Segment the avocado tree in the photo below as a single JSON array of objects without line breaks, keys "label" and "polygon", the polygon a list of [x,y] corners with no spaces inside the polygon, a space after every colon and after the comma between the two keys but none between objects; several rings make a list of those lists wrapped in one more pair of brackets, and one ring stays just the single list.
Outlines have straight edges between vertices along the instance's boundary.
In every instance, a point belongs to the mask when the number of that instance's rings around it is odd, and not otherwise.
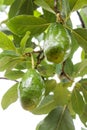
[{"label": "avocado tree", "polygon": [[[47,114],[47,116],[37,125],[36,130],[75,130],[73,119],[75,119],[77,114],[83,124],[87,127],[87,80],[86,76],[87,72],[87,28],[86,30],[87,24],[87,0],[0,0],[0,11],[4,11],[8,8],[7,16],[8,16],[6,20],[2,21],[0,25],[1,26],[0,31],[0,46],[1,50],[0,55],[0,71],[4,73],[4,79],[14,80],[16,84],[12,85],[3,96],[1,102],[2,108],[5,109],[10,105],[15,102],[16,102],[18,98],[23,109],[32,113],[36,115]],[[77,26],[76,28],[73,28],[71,17],[71,13],[76,12],[81,22],[81,26]],[[81,61],[73,64],[73,56],[79,47],[81,48]],[[79,81],[75,80],[79,77]]]}]

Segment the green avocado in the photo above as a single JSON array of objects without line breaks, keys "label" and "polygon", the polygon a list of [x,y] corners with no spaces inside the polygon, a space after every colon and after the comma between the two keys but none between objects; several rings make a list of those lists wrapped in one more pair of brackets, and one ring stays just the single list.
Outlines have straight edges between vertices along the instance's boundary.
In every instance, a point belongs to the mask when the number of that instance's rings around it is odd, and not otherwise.
[{"label": "green avocado", "polygon": [[66,28],[64,28],[64,26],[62,24],[58,23],[52,23],[48,28],[45,38],[44,47],[44,51],[46,59],[51,62],[56,63],[57,63],[57,64],[62,62],[67,59],[70,53],[71,47],[71,39],[70,34]]},{"label": "green avocado", "polygon": [[43,80],[38,71],[34,69],[29,69],[25,74],[20,83],[19,88],[19,96],[22,107],[26,110],[31,111],[36,108],[38,104],[39,104],[43,97],[45,92],[45,85]]}]

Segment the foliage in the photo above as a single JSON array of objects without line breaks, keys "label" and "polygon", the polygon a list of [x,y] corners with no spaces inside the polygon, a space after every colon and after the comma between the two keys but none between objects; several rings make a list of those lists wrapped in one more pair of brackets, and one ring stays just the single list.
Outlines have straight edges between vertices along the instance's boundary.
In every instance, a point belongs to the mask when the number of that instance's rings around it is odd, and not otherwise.
[{"label": "foliage", "polygon": [[[9,11],[7,12],[8,18],[1,22],[0,35],[0,49],[2,50],[0,53],[0,72],[4,71],[4,78],[18,82],[15,84],[3,95],[1,103],[3,109],[9,108],[7,107],[16,101],[20,96],[19,92],[21,81],[22,83],[22,87],[27,88],[23,90],[25,94],[25,99],[24,103],[27,102],[30,106],[33,103],[29,101],[33,99],[34,107],[32,110],[27,110],[34,114],[47,114],[47,116],[37,125],[36,130],[49,130],[47,129],[56,130],[75,130],[73,120],[73,119],[77,113],[80,119],[85,126],[87,126],[87,78],[85,78],[87,73],[87,13],[87,0],[19,0],[21,1],[15,0],[0,0],[0,11],[4,13],[8,7]],[[78,26],[74,29],[72,25],[73,23],[70,16],[76,10],[82,26]],[[82,50],[81,55],[81,61],[75,64],[72,59],[75,53],[80,46]],[[26,72],[32,69],[37,72],[41,79],[39,83],[38,77],[34,72],[28,76]],[[38,86],[42,84],[41,82],[44,82],[44,88],[45,92],[43,92]],[[35,98],[39,96],[39,91],[42,98],[39,98],[38,103]],[[45,48],[48,48],[49,55],[45,52]],[[80,80],[76,82],[76,78],[80,77]],[[59,58],[60,59],[58,62],[54,62]],[[28,108],[25,105],[25,111]],[[68,53],[66,58],[63,57]],[[50,61],[48,57],[48,56],[50,56]],[[54,78],[56,74],[57,78]],[[4,24],[6,26],[1,26]],[[25,78],[29,80],[24,80]],[[32,77],[34,77],[33,82]],[[32,84],[29,83],[32,81]],[[71,43],[68,45],[67,43]],[[67,51],[69,48],[69,52]],[[26,93],[28,94],[26,97]]]}]

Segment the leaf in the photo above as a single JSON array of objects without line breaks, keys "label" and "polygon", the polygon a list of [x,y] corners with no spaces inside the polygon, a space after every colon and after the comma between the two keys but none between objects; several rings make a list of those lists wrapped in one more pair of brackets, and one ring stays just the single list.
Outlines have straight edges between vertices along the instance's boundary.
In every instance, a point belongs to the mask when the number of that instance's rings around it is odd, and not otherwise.
[{"label": "leaf", "polygon": [[73,76],[74,77],[80,76],[84,76],[87,72],[87,59],[82,60],[84,61],[78,63],[74,65]]},{"label": "leaf", "polygon": [[66,17],[69,15],[70,11],[69,1],[67,0],[62,0],[62,10],[61,11],[64,15]]},{"label": "leaf", "polygon": [[24,74],[24,73],[25,72],[16,70],[12,70],[10,71],[6,71],[5,73],[5,77],[9,79],[14,80],[21,78]]},{"label": "leaf", "polygon": [[43,17],[49,22],[55,22],[56,20],[56,15],[53,14],[53,13],[46,11],[48,10],[43,9],[44,16]]},{"label": "leaf", "polygon": [[7,36],[8,35],[6,35],[2,32],[0,32],[0,48],[4,50],[16,50],[16,49],[13,43]]},{"label": "leaf", "polygon": [[48,22],[44,19],[39,17],[35,17],[30,15],[19,15],[21,16],[17,16],[11,19],[7,22],[7,25],[12,32],[19,35],[23,35],[28,31],[30,31],[32,35],[41,33],[48,27],[49,23],[46,23]]},{"label": "leaf", "polygon": [[80,89],[82,90],[80,90],[83,94],[86,104],[87,102],[87,79],[85,78],[86,79],[82,79],[78,82],[80,83]]},{"label": "leaf", "polygon": [[87,0],[69,0],[69,4],[70,4],[71,11],[75,11],[82,8],[83,7],[87,5]]},{"label": "leaf", "polygon": [[70,76],[72,76],[73,70],[73,64],[70,58],[69,58],[65,61],[64,68],[64,72]]},{"label": "leaf", "polygon": [[49,95],[51,93],[49,92],[54,92],[54,90],[57,85],[56,80],[52,79],[48,79],[50,80],[45,80],[45,87],[46,85],[45,95]]},{"label": "leaf", "polygon": [[83,112],[80,116],[80,119],[87,128],[87,103],[84,108]]},{"label": "leaf", "polygon": [[54,75],[55,73],[56,68],[55,64],[49,64],[43,61],[39,66],[38,64],[38,69],[41,75],[45,77],[50,77]]},{"label": "leaf", "polygon": [[60,106],[50,112],[45,118],[44,120],[43,120],[37,125],[36,130],[75,130],[73,122],[69,112],[68,109],[64,107],[64,108]]},{"label": "leaf", "polygon": [[62,84],[64,83],[61,83],[57,84],[54,90],[54,98],[57,105],[61,105],[62,106],[67,104],[69,100],[70,96],[70,92],[68,90],[66,86],[64,86],[65,84],[66,83]]},{"label": "leaf", "polygon": [[11,18],[17,15],[17,14],[21,7],[24,2],[24,0],[20,0],[19,2],[19,0],[15,0],[11,6],[9,12],[8,16],[9,14],[9,18]]},{"label": "leaf", "polygon": [[23,50],[24,51],[26,47],[26,43],[30,35],[30,32],[29,31],[27,32],[26,33],[22,39],[20,43],[20,48],[23,54]]},{"label": "leaf", "polygon": [[16,101],[18,97],[17,86],[18,88],[18,83],[17,83],[14,85],[9,89],[8,90],[4,95],[2,98],[1,104],[3,109],[7,109],[8,106]]},{"label": "leaf", "polygon": [[71,96],[71,101],[73,109],[77,114],[81,115],[83,111],[84,107],[84,103],[83,98],[79,91],[75,88],[74,89]]},{"label": "leaf", "polygon": [[34,1],[36,5],[37,3],[37,5],[42,7],[44,9],[54,14],[55,14],[55,11],[50,7],[49,3],[48,3],[44,0],[36,0]]},{"label": "leaf", "polygon": [[5,57],[0,58],[0,71],[4,71],[8,62],[12,59],[11,58],[7,56],[3,56]]},{"label": "leaf", "polygon": [[33,10],[36,9],[36,5],[35,7],[34,4],[32,0],[25,0],[20,9],[18,13],[18,14],[22,14],[33,15]]},{"label": "leaf", "polygon": [[6,5],[10,5],[15,1],[13,0],[3,0],[3,4]]},{"label": "leaf", "polygon": [[74,35],[79,45],[86,51],[87,51],[87,39],[86,32],[87,34],[87,29],[83,28],[76,28],[78,29],[74,29],[72,32]]},{"label": "leaf", "polygon": [[55,103],[54,96],[52,95],[47,95],[47,96],[43,98],[43,99],[40,103],[32,112],[34,114],[47,114],[48,113],[57,106]]},{"label": "leaf", "polygon": [[4,4],[3,3],[3,0],[0,0],[0,5]]}]

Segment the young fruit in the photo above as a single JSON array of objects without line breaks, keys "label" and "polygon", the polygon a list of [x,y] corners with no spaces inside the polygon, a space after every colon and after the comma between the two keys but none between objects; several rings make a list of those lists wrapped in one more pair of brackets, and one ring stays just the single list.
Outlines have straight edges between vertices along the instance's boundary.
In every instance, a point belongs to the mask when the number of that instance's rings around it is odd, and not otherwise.
[{"label": "young fruit", "polygon": [[44,48],[44,52],[47,60],[51,62],[57,63],[57,64],[62,62],[69,56],[71,48],[70,45],[71,47],[71,38],[69,33],[67,29],[65,28],[64,27],[62,24],[56,23],[52,23],[48,28],[45,39]]},{"label": "young fruit", "polygon": [[20,81],[19,90],[19,96],[22,107],[26,110],[31,111],[38,105],[41,100],[43,96],[45,91],[45,87],[44,82],[39,73],[34,69],[31,69],[26,72],[28,73],[25,73],[24,78],[23,76],[21,83]]}]

